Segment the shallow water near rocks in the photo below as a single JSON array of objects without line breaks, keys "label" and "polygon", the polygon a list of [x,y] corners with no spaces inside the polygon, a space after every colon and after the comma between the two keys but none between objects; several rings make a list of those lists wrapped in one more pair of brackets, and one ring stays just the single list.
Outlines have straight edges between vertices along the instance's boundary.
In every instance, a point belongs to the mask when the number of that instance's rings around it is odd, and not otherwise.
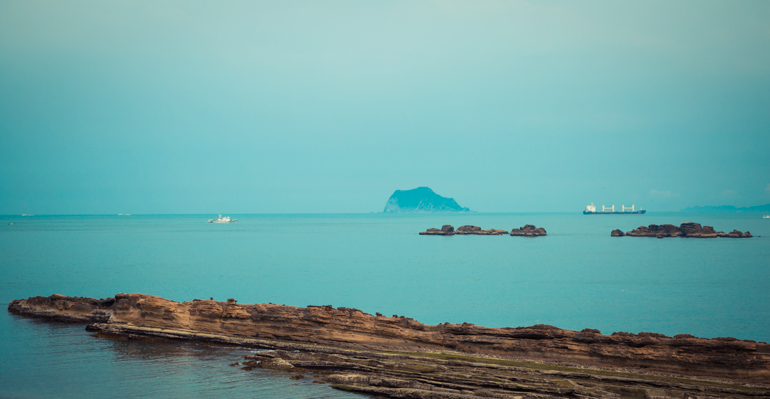
[{"label": "shallow water near rocks", "polygon": [[[271,302],[297,306],[330,304],[361,309],[366,312],[405,315],[427,324],[467,322],[492,327],[549,324],[568,329],[597,328],[607,335],[615,331],[691,334],[703,337],[729,336],[770,342],[770,220],[752,214],[704,215],[678,213],[635,215],[528,214],[488,214],[402,215],[229,215],[240,220],[234,224],[207,224],[210,215],[0,217],[0,303],[5,307],[13,299],[52,294],[106,298],[120,292],[141,292],[179,301],[213,297],[219,301],[234,297],[241,303]],[[241,360],[250,350],[170,342],[105,340],[90,336],[80,324],[48,323],[2,312],[0,323],[0,398],[80,398],[112,396],[117,391],[124,397],[197,397],[338,398],[358,396],[313,383],[311,378],[289,381],[289,374],[265,370],[244,371],[227,365]],[[705,239],[610,237],[611,229],[631,230],[641,225],[690,222],[712,225],[717,231],[750,230],[755,239]],[[417,232],[444,224],[469,225],[510,230],[530,223],[546,229],[549,236],[534,238],[502,236],[419,236]]]}]

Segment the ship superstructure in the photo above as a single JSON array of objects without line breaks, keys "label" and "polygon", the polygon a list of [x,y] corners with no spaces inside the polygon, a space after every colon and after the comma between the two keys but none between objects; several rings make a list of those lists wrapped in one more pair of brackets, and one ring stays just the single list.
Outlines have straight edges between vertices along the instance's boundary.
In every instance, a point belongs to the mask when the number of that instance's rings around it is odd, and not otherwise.
[{"label": "ship superstructure", "polygon": [[602,204],[602,210],[597,212],[597,207],[592,203],[587,206],[583,212],[584,215],[591,214],[645,214],[647,210],[638,209],[640,210],[635,210],[635,205],[632,204],[629,208],[624,205],[621,205],[621,210],[617,211],[615,209],[615,205],[608,207]]},{"label": "ship superstructure", "polygon": [[218,219],[211,219],[207,222],[210,223],[236,223],[238,219],[232,219],[228,216],[222,217],[221,213]]}]

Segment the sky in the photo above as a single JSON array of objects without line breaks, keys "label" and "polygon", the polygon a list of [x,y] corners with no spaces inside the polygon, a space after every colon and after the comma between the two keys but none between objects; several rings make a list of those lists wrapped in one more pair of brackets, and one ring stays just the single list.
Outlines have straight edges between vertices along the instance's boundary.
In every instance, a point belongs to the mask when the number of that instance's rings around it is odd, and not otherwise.
[{"label": "sky", "polygon": [[675,211],[690,206],[721,205],[750,206],[770,203],[770,2],[766,1],[427,1],[134,1],[130,2],[3,0],[0,11],[0,214],[319,213],[381,212],[393,191],[426,186],[472,210],[483,212],[580,212],[589,203],[639,206],[650,211]]}]

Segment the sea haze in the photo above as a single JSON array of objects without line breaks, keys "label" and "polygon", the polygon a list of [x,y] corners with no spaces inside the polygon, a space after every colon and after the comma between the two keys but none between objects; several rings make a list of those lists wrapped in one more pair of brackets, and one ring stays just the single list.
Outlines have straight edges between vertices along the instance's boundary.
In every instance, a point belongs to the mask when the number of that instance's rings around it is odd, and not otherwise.
[{"label": "sea haze", "polygon": [[[568,329],[596,328],[607,334],[617,331],[651,332],[770,341],[770,240],[770,220],[752,214],[694,214],[690,212],[640,215],[516,214],[453,213],[439,214],[229,215],[240,220],[234,224],[207,224],[212,215],[94,216],[0,216],[0,301],[5,306],[14,299],[53,294],[105,298],[121,292],[141,292],[183,302],[198,298],[236,299],[241,303],[271,302],[297,306],[328,305],[358,308],[366,312],[405,315],[427,324],[467,322],[492,327],[549,324]],[[0,397],[97,397],[117,388],[127,396],[221,396],[224,389],[229,397],[349,397],[311,381],[289,381],[287,375],[264,371],[244,371],[226,365],[240,360],[247,350],[211,348],[191,344],[111,341],[90,337],[83,325],[51,324],[1,312],[0,331],[5,338],[0,343]],[[630,230],[640,225],[691,222],[713,225],[717,231],[750,230],[755,239],[705,239],[609,237],[612,229]],[[445,224],[507,229],[532,224],[546,228],[549,236],[536,238],[501,236],[418,236],[418,232]]]}]

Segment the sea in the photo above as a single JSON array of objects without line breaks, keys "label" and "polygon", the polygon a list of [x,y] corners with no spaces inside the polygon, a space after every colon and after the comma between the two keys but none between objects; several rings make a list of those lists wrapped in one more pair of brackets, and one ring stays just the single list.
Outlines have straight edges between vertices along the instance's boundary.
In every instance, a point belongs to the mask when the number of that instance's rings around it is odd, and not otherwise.
[{"label": "sea", "polygon": [[[208,224],[213,215],[0,216],[0,304],[6,308],[10,300],[52,294],[106,298],[122,292],[151,294],[177,301],[233,298],[244,304],[269,302],[296,306],[329,305],[406,316],[427,324],[466,322],[489,327],[510,327],[546,324],[573,330],[596,328],[606,335],[615,332],[649,332],[770,341],[770,220],[755,214],[648,213],[644,215],[584,215],[576,213],[343,214],[231,215],[238,223]],[[128,341],[97,338],[84,330],[85,324],[54,323],[2,312],[0,318],[0,398],[354,398],[361,397],[313,382],[313,376],[294,381],[284,372],[228,366],[255,350],[176,342]],[[612,229],[628,231],[641,225],[697,222],[720,231],[751,231],[753,239],[706,239],[610,237]],[[533,238],[502,236],[419,236],[418,232],[447,224],[511,230],[529,223],[547,229],[548,236]]]}]

